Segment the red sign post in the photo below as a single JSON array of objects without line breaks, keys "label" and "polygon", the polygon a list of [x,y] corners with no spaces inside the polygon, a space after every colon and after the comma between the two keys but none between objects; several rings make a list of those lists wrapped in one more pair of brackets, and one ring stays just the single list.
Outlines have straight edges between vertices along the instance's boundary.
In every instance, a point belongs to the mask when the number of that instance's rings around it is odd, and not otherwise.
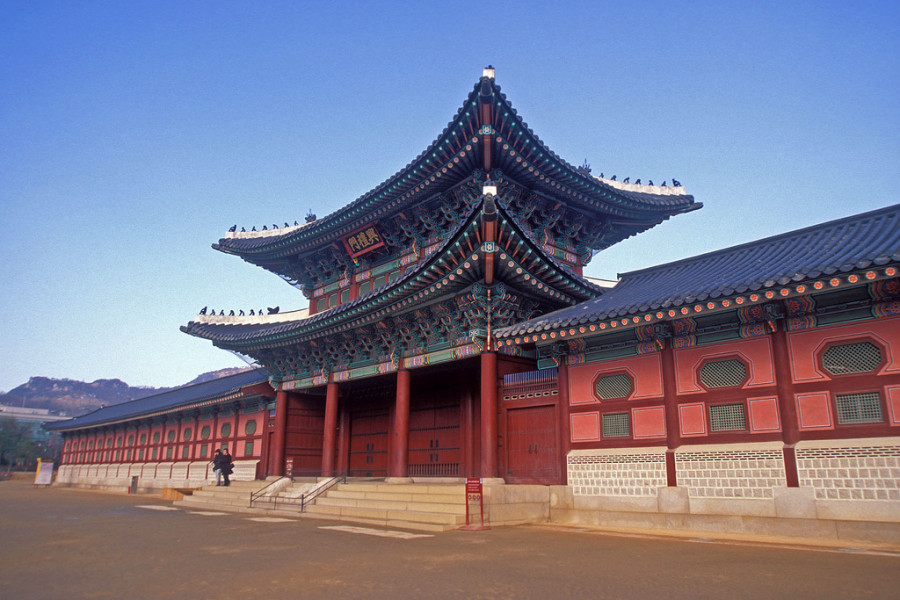
[{"label": "red sign post", "polygon": [[[465,486],[466,488],[466,525],[460,528],[466,530],[476,530],[491,529],[484,524],[483,497],[483,487],[482,480],[478,478],[467,478]],[[480,525],[475,525],[471,524],[470,513],[470,504],[476,501],[479,503],[480,515]]]}]

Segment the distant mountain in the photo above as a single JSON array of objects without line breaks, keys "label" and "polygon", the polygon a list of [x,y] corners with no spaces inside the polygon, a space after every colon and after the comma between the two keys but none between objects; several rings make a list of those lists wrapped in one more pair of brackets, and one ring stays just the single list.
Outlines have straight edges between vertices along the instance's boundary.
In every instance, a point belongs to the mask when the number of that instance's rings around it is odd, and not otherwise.
[{"label": "distant mountain", "polygon": [[[0,393],[0,404],[19,407],[48,409],[54,412],[74,417],[91,412],[103,406],[108,406],[164,392],[175,388],[133,387],[118,379],[101,379],[90,383],[67,379],[55,379],[44,377],[31,377],[28,382],[11,390],[4,394]],[[236,367],[204,373],[184,385],[193,385],[248,370],[252,367]]]}]

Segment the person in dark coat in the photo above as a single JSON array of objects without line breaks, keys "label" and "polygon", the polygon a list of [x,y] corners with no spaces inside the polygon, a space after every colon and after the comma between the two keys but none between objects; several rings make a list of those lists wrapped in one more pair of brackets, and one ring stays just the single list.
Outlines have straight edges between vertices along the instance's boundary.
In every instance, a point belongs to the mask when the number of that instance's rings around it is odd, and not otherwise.
[{"label": "person in dark coat", "polygon": [[221,470],[224,480],[224,486],[230,486],[230,481],[229,476],[233,473],[233,467],[232,456],[227,447],[222,449],[221,460]]},{"label": "person in dark coat", "polygon": [[[224,473],[223,468],[223,455],[221,449],[216,449],[215,452],[213,462],[213,468],[216,475],[216,485],[221,486]],[[227,476],[225,476],[226,486],[228,481]],[[230,463],[230,459],[229,457],[228,463]]]}]

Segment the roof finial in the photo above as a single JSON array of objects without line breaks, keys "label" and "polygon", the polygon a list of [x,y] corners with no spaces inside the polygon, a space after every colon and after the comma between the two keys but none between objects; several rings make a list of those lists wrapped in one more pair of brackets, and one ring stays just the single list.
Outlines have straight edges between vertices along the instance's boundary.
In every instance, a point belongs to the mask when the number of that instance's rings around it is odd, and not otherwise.
[{"label": "roof finial", "polygon": [[483,69],[483,72],[482,77],[485,78],[494,79],[495,77],[495,69],[490,65],[489,65]]}]

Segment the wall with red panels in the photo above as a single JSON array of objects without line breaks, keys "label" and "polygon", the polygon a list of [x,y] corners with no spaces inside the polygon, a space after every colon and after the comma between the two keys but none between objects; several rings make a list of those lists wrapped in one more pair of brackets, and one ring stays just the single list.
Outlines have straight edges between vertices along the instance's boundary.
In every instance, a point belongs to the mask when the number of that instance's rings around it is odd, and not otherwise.
[{"label": "wall with red panels", "polygon": [[[112,430],[69,434],[63,454],[63,464],[95,464],[133,462],[149,463],[211,460],[215,449],[227,445],[236,459],[254,459],[262,456],[265,412],[261,410],[253,413],[232,415],[215,420],[211,417],[200,420],[186,416],[180,422],[176,419],[162,423],[123,424]],[[248,422],[256,422],[255,432],[249,434],[245,432]],[[205,425],[210,427],[209,437],[202,440],[201,433]],[[224,424],[231,425],[231,430],[227,436],[220,435]],[[253,443],[252,454],[245,453],[248,441]],[[190,439],[184,440],[184,432],[190,428]],[[201,457],[201,449],[206,446],[206,455]],[[169,439],[170,434],[174,434],[174,439]],[[160,437],[154,442],[156,433]],[[145,436],[143,443],[140,436]]]},{"label": "wall with red panels", "polygon": [[594,384],[597,378],[606,375],[622,372],[629,373],[633,382],[634,390],[629,400],[637,400],[659,398],[663,397],[663,386],[661,362],[658,354],[643,355],[569,367],[570,392],[569,397],[571,405],[596,404],[600,402],[594,392]]},{"label": "wall with red panels", "polygon": [[760,337],[692,347],[675,350],[677,394],[701,393],[707,391],[700,385],[698,373],[702,363],[712,360],[725,360],[731,358],[736,358],[747,364],[749,377],[743,387],[748,388],[774,385],[775,377],[771,344],[768,337]]},{"label": "wall with red panels", "polygon": [[828,345],[835,343],[846,343],[867,338],[883,348],[886,360],[878,374],[887,374],[900,373],[900,318],[893,317],[842,325],[812,329],[789,334],[792,374],[795,383],[820,382],[833,380],[831,376],[820,368],[819,357]]}]

